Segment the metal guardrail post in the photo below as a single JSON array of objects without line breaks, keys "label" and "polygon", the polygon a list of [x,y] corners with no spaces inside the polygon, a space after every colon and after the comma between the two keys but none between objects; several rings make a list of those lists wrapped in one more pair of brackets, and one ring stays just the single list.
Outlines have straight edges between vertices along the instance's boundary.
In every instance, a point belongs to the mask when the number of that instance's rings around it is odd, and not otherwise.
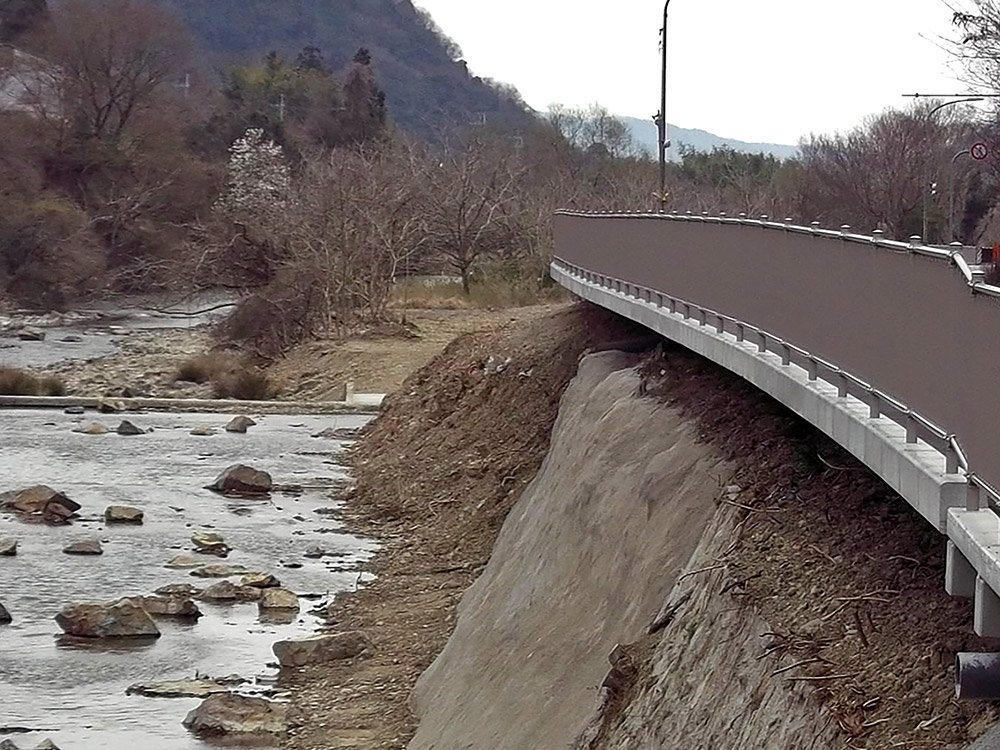
[{"label": "metal guardrail post", "polygon": [[881,416],[881,402],[877,393],[873,390],[868,393],[869,418],[876,419]]},{"label": "metal guardrail post", "polygon": [[917,423],[912,414],[908,414],[905,421],[906,441],[909,444],[915,444],[917,441]]},{"label": "metal guardrail post", "polygon": [[818,378],[818,364],[816,360],[811,357],[807,362],[807,374],[809,381],[816,381]]},{"label": "metal guardrail post", "polygon": [[848,382],[846,377],[843,373],[839,373],[837,379],[838,398],[845,398],[848,394]]}]

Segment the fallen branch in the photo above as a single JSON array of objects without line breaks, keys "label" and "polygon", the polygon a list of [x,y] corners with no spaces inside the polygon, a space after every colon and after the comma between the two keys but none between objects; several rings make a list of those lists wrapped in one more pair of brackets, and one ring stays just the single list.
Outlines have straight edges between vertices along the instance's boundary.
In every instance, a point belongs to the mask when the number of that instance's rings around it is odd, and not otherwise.
[{"label": "fallen branch", "polygon": [[825,681],[839,679],[851,678],[855,677],[857,673],[847,673],[843,674],[814,676],[797,676],[787,677],[785,681]]},{"label": "fallen branch", "polygon": [[678,582],[688,577],[705,572],[708,572],[726,567],[724,564],[720,564],[703,568],[688,572],[682,575],[678,578]]},{"label": "fallen branch", "polygon": [[802,666],[823,661],[825,661],[819,658],[812,658],[800,661],[775,670],[771,672],[770,677],[783,673]]}]

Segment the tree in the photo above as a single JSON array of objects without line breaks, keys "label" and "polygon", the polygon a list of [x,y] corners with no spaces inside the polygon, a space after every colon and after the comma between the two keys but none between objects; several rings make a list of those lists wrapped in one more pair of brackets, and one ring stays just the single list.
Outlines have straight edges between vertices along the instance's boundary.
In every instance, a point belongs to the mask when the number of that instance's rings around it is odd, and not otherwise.
[{"label": "tree", "polygon": [[49,16],[46,0],[0,0],[0,43],[11,43],[20,40],[24,35],[37,30],[48,20]]}]

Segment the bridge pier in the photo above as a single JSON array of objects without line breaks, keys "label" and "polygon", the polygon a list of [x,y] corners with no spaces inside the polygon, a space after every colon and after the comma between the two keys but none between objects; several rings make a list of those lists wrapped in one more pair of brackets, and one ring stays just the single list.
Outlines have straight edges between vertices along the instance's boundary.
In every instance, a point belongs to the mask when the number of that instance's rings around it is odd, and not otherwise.
[{"label": "bridge pier", "polygon": [[975,569],[958,548],[953,541],[948,540],[947,545],[946,561],[945,590],[950,595],[963,598],[974,599],[976,595],[976,588],[978,576]]}]

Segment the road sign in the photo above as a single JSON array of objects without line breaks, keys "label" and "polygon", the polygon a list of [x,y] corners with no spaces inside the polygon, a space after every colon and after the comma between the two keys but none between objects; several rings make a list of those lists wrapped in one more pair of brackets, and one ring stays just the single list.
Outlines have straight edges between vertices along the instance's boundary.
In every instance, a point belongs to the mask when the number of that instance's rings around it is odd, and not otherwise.
[{"label": "road sign", "polygon": [[977,160],[982,160],[986,159],[989,153],[989,150],[986,144],[982,142],[977,142],[970,147],[970,155]]}]

